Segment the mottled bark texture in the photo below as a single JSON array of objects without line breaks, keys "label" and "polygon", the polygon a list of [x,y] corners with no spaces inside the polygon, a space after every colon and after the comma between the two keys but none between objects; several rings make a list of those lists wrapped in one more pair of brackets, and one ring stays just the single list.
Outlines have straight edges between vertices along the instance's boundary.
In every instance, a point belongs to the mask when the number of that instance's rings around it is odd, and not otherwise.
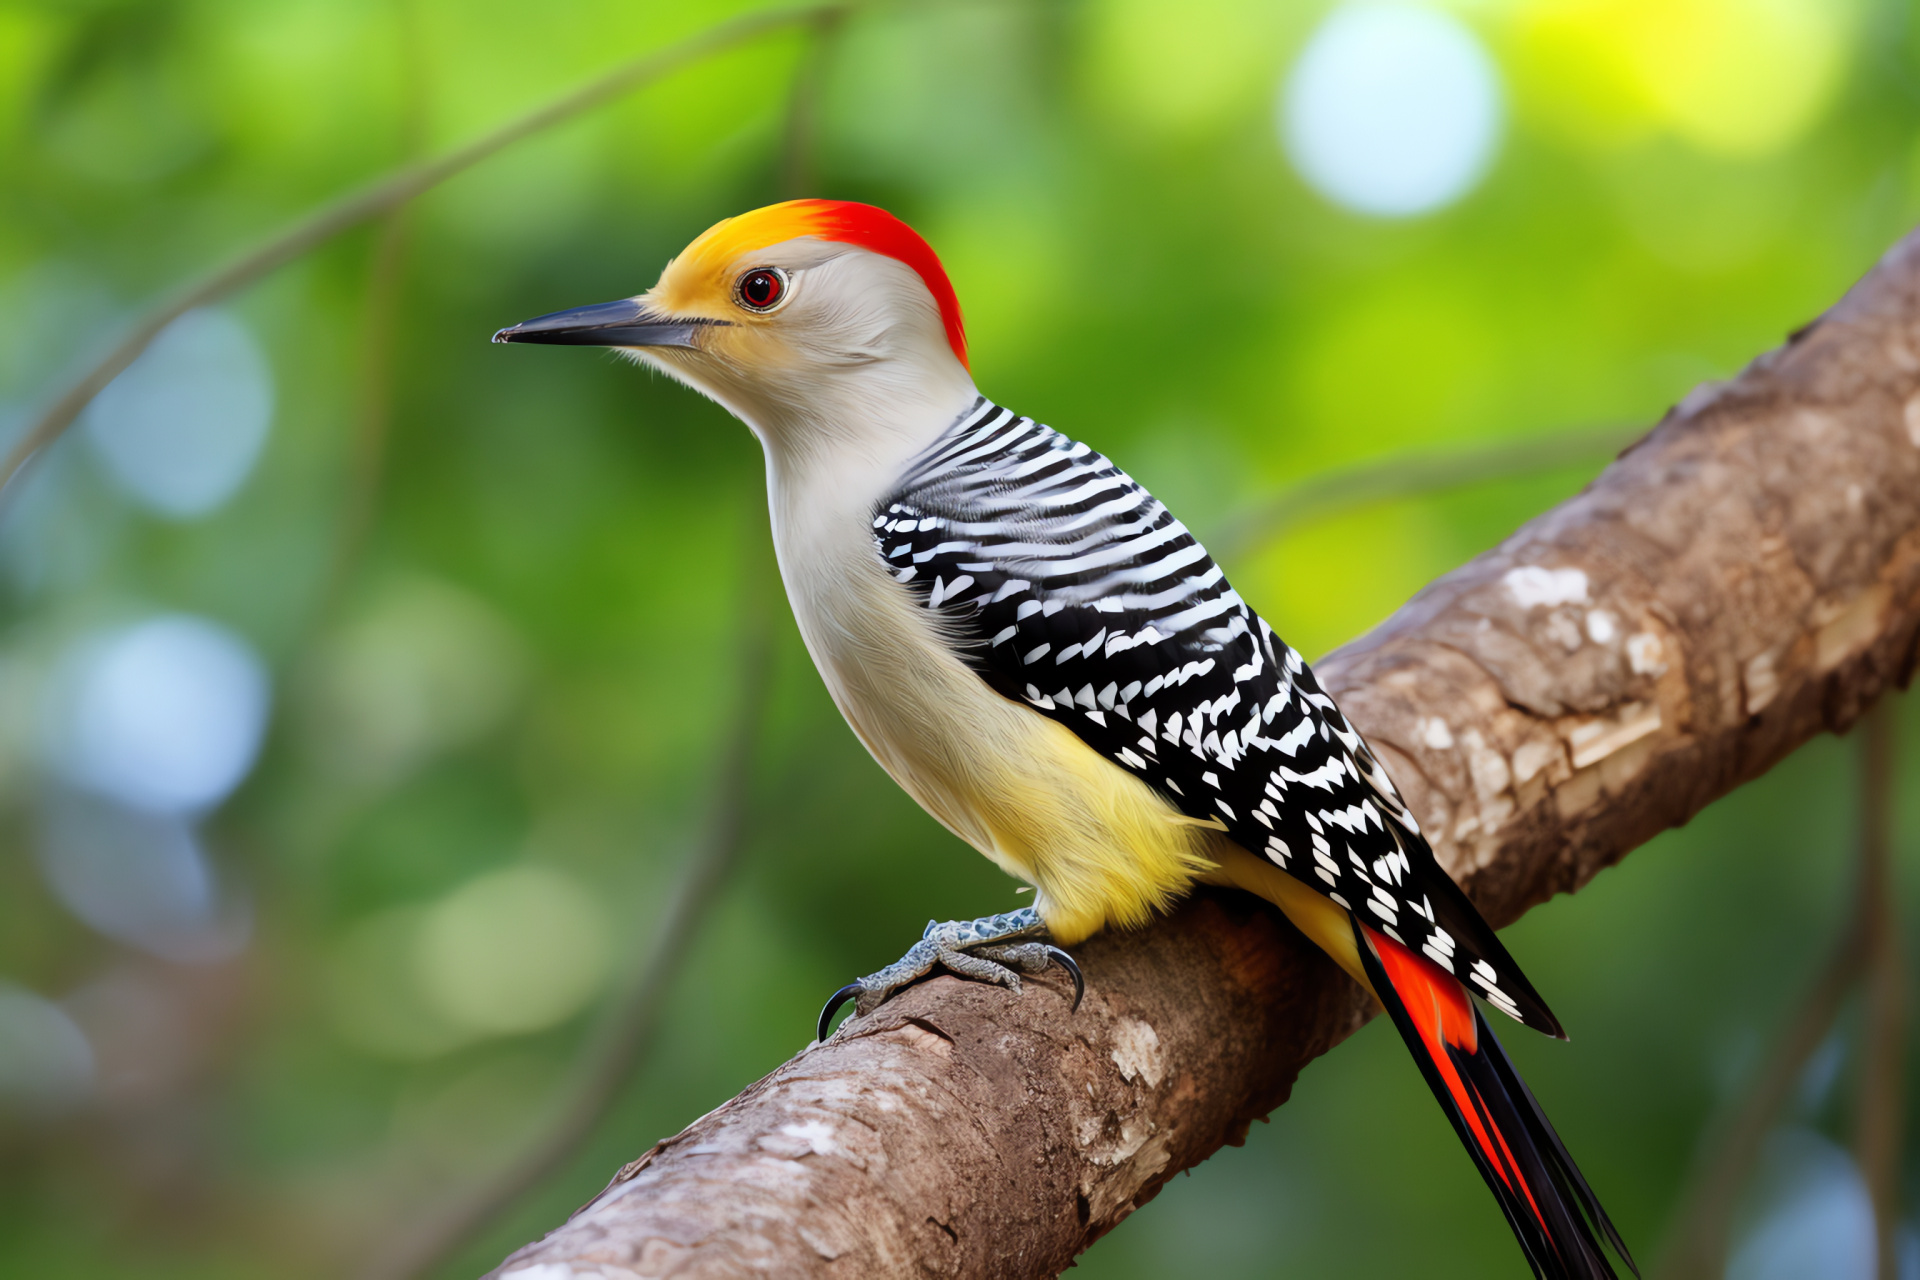
[{"label": "mottled bark texture", "polygon": [[[1378,748],[1445,863],[1497,925],[1586,880],[1637,845],[1766,770],[1815,733],[1842,730],[1913,669],[1920,612],[1920,233],[1909,237],[1830,313],[1726,384],[1699,388],[1583,492],[1424,591],[1381,627],[1318,664],[1323,681]],[[1261,903],[1207,891],[1143,933],[1097,938],[1079,949],[1089,993],[1070,1017],[1061,978],[1035,980],[1024,997],[942,976],[838,1032],[620,1171],[606,1190],[558,1231],[513,1255],[498,1274],[532,1280],[577,1276],[1052,1276],[1183,1169],[1203,1159],[1283,1101],[1302,1065],[1348,1036],[1368,1015],[1360,991]]]}]

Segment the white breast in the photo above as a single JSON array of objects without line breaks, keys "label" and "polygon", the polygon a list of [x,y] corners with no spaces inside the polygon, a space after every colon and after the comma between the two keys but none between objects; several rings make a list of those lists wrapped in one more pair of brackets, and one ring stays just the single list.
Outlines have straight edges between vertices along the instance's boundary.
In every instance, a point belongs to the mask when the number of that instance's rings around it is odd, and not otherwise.
[{"label": "white breast", "polygon": [[1193,827],[1145,784],[1096,753],[1064,726],[996,693],[940,636],[935,616],[886,570],[873,540],[873,514],[898,469],[877,484],[823,485],[776,463],[770,470],[776,549],[800,631],[840,711],[883,768],[938,821],[1008,872],[1038,887],[1036,903],[1057,939],[1069,944],[1109,924],[1136,926],[1184,891],[1195,875],[1211,870],[1210,833]]},{"label": "white breast", "polygon": [[888,485],[843,474],[837,484],[820,484],[777,465],[769,469],[776,554],[800,632],[838,708],[883,768],[951,831],[1004,864],[991,836],[963,795],[982,771],[998,772],[995,758],[1017,749],[1008,740],[1022,738],[1029,713],[998,696],[942,642],[931,615],[887,572],[875,551],[870,514]]}]

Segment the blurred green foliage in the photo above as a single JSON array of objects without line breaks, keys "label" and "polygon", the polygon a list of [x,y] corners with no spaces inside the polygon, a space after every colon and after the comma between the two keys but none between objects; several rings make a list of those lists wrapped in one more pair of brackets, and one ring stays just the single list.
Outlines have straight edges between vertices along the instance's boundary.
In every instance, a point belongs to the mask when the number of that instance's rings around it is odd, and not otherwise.
[{"label": "blurred green foliage", "polygon": [[[634,293],[709,222],[775,198],[790,81],[805,40],[786,32],[723,55],[502,155],[418,203],[398,284],[390,440],[369,536],[329,599],[352,483],[372,230],[333,242],[230,304],[267,350],[278,402],[265,457],[233,502],[194,522],[143,514],[75,435],[39,463],[0,519],[0,979],[62,1002],[93,1039],[100,1075],[90,1102],[0,1122],[0,1274],[142,1278],[337,1275],[437,1192],[512,1149],[566,1073],[613,971],[641,948],[696,829],[736,687],[738,590],[763,481],[751,437],[718,409],[601,353],[489,347],[492,329],[540,312]],[[921,0],[854,17],[823,70],[817,192],[886,205],[941,251],[965,306],[982,390],[1115,456],[1201,533],[1280,483],[1399,450],[1653,419],[1699,380],[1726,376],[1835,299],[1920,214],[1920,37],[1902,0],[1460,0],[1448,7],[1485,40],[1506,84],[1508,125],[1490,173],[1454,207],[1399,222],[1342,212],[1295,177],[1275,134],[1278,87],[1326,6],[1253,0]],[[494,0],[3,0],[0,29],[0,424],[16,429],[144,300],[402,155],[411,100],[435,149],[469,137],[612,63],[743,9],[731,3],[525,5]],[[1826,742],[1512,930],[1508,940],[1575,1034],[1572,1046],[1507,1038],[1632,1244],[1651,1255],[1704,1122],[1738,1087],[1841,918],[1854,825],[1850,745]],[[443,1269],[473,1275],[580,1203],[614,1168],[800,1049],[823,994],[896,955],[925,921],[1005,909],[1013,887],[893,788],[840,722],[782,614],[771,726],[755,762],[749,846],[673,994],[661,1042],[587,1150]],[[145,958],[95,935],[52,896],[35,857],[37,691],[64,646],[92,626],[165,608],[213,617],[259,646],[275,679],[270,739],[259,769],[205,830],[218,874],[252,903],[253,942],[234,960],[191,967]],[[1082,1275],[1522,1276],[1525,1265],[1389,1028],[1375,1024],[1307,1071],[1288,1106],[1092,1250]],[[1305,652],[1328,650],[1586,479],[1573,468],[1345,512],[1244,552],[1227,566],[1243,594]],[[1843,1140],[1849,1073],[1798,1118]]]}]

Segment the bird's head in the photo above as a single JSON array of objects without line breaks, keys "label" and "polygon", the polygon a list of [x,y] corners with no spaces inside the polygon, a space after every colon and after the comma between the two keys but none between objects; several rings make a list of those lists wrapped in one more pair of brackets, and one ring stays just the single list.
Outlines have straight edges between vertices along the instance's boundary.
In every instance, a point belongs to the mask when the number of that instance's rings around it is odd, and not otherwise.
[{"label": "bird's head", "polygon": [[855,429],[856,421],[957,413],[973,396],[960,309],[936,253],[911,228],[880,208],[852,202],[797,199],[724,220],[701,235],[667,265],[655,287],[635,297],[543,315],[495,333],[494,341],[615,347],[709,395],[756,429],[770,443]]}]

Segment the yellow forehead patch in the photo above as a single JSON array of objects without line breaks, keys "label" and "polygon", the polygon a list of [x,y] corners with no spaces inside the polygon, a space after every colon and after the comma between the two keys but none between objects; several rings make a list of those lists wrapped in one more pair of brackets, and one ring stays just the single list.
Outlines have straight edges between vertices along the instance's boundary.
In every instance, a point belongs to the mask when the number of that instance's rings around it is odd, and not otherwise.
[{"label": "yellow forehead patch", "polygon": [[684,294],[699,291],[730,297],[731,285],[725,274],[741,257],[769,246],[805,236],[851,244],[898,260],[918,273],[938,306],[950,345],[964,366],[967,362],[966,340],[958,301],[938,257],[922,237],[885,210],[857,202],[805,199],[770,205],[717,223],[692,242],[669,266],[661,279],[670,304],[691,305],[697,300]]},{"label": "yellow forehead patch", "polygon": [[821,233],[831,229],[827,212],[835,202],[820,200],[797,200],[765,207],[720,221],[696,238],[676,259],[704,274],[722,271],[743,255],[789,240],[807,236],[831,239],[839,238]]}]

